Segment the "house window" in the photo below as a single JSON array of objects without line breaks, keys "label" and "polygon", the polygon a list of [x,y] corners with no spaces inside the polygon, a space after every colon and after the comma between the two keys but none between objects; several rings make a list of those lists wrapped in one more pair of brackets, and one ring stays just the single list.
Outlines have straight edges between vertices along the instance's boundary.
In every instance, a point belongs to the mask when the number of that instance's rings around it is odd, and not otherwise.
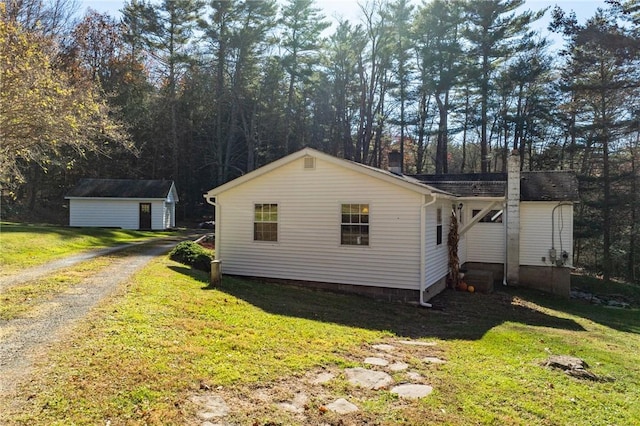
[{"label": "house window", "polygon": [[369,246],[369,204],[342,204],[341,209],[341,245],[360,245]]},{"label": "house window", "polygon": [[255,204],[254,213],[254,241],[278,241],[278,204]]},{"label": "house window", "polygon": [[438,207],[436,211],[436,244],[441,246],[442,242],[442,207]]},{"label": "house window", "polygon": [[[479,220],[480,223],[502,223],[503,219],[503,210],[492,210],[487,213],[484,217]],[[481,210],[474,209],[472,212],[473,217],[477,216]]]}]

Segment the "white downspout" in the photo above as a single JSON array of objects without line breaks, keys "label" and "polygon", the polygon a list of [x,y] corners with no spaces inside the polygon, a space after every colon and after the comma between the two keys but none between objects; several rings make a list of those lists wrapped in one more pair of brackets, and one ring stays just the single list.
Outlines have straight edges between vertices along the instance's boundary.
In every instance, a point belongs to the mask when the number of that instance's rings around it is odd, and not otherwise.
[{"label": "white downspout", "polygon": [[432,200],[426,203],[421,206],[420,217],[421,222],[420,231],[420,290],[419,304],[424,307],[431,308],[432,304],[425,302],[424,297],[426,275],[425,271],[426,263],[425,255],[426,257],[426,207],[427,207],[435,203],[437,199],[437,194],[432,194]]},{"label": "white downspout", "polygon": [[220,225],[221,221],[222,209],[220,203],[218,203],[216,197],[211,197],[207,195],[209,194],[204,194],[204,197],[207,203],[215,207],[215,230],[214,237],[215,241],[214,244],[215,250],[214,252],[215,256],[215,260],[220,260]]}]

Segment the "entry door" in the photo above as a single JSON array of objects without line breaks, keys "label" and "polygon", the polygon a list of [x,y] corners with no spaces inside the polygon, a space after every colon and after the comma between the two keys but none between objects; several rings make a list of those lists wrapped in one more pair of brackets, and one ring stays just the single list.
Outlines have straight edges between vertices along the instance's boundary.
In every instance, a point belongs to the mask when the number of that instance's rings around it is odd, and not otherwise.
[{"label": "entry door", "polygon": [[139,229],[151,229],[151,203],[139,203]]}]

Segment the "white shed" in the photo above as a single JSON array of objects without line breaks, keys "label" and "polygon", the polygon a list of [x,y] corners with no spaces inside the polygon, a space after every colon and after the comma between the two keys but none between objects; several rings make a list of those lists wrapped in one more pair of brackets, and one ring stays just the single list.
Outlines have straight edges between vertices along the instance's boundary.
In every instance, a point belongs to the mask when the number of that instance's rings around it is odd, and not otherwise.
[{"label": "white shed", "polygon": [[69,191],[65,197],[69,202],[69,226],[86,227],[113,227],[126,229],[161,230],[175,227],[175,205],[179,201],[174,181],[162,180],[104,179],[81,179],[76,186]]},{"label": "white shed", "polygon": [[331,156],[309,148],[299,151],[209,191],[205,196],[208,202],[216,206],[216,258],[221,260],[225,274],[297,281],[344,291],[356,291],[394,299],[416,300],[419,293],[423,302],[444,289],[448,269],[447,233],[452,196],[411,178]]}]

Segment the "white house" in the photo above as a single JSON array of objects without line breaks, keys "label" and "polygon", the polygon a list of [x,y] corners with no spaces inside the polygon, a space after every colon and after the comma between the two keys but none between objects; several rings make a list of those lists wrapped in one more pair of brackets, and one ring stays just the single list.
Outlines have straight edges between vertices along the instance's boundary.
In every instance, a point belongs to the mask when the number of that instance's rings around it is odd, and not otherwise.
[{"label": "white house", "polygon": [[69,226],[86,227],[113,227],[127,229],[138,229],[161,230],[175,227],[175,207],[179,199],[173,181],[163,180],[103,179],[82,179],[67,194],[64,198],[69,200]]},{"label": "white house", "polygon": [[[343,291],[354,291],[392,299],[417,300],[424,303],[445,288],[449,270],[447,238],[452,211],[463,215],[461,227],[468,226],[459,246],[462,263],[482,262],[503,264],[506,252],[504,224],[495,226],[495,232],[483,232],[484,223],[478,223],[480,218],[497,209],[502,209],[506,201],[505,195],[490,197],[462,196],[448,189],[427,183],[415,178],[337,158],[309,148],[305,148],[207,192],[204,197],[216,209],[216,258],[221,260],[225,274],[284,280]],[[477,248],[474,244],[480,238],[496,240],[496,247]],[[571,235],[566,232],[571,222],[567,218],[563,228],[563,244],[570,248]],[[494,252],[492,257],[480,258],[489,251]],[[480,231],[476,236],[471,231],[474,227]],[[478,217],[470,219],[474,210]],[[570,215],[569,207],[563,213]]]}]

